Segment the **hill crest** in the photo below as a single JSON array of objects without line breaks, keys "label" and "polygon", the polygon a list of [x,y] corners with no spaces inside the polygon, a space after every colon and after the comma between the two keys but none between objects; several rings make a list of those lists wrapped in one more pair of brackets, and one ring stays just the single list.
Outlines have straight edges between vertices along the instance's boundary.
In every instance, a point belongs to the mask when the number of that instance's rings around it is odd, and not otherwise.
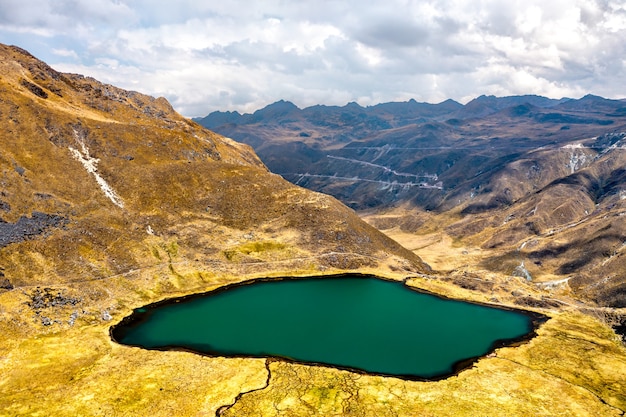
[{"label": "hill crest", "polygon": [[[360,220],[353,212],[332,198],[295,187],[269,171],[250,147],[214,133],[177,114],[166,100],[120,89],[80,75],[59,73],[20,48],[0,45],[0,92],[0,117],[5,128],[1,134],[0,165],[3,175],[0,203],[0,264],[4,290],[43,285],[70,285],[168,265],[174,255],[163,258],[162,248],[176,246],[176,258],[191,268],[207,269],[207,265],[216,263],[227,269],[243,268],[242,262],[257,262],[258,269],[272,271],[272,261],[284,262],[283,268],[295,259],[308,259],[313,270],[340,268],[351,269],[387,263],[388,256],[419,270],[426,267],[417,257]],[[257,242],[275,249],[268,254],[236,249]]]},{"label": "hill crest", "polygon": [[[364,214],[381,229],[402,230],[419,235],[435,232],[429,224],[437,224],[451,240],[479,247],[486,255],[479,268],[509,275],[516,274],[521,264],[535,280],[568,280],[577,296],[606,305],[625,307],[622,246],[619,236],[626,232],[617,220],[626,210],[623,203],[626,190],[623,174],[626,157],[620,138],[626,133],[626,102],[588,95],[578,99],[552,99],[531,95],[506,97],[480,96],[464,105],[448,101],[435,105],[415,102],[385,103],[368,107],[344,106],[317,106],[252,120],[243,114],[235,123],[212,127],[217,131],[251,145],[270,169],[296,184],[332,195]],[[595,236],[593,242],[579,238],[580,229]],[[619,277],[597,283],[597,276]],[[614,216],[616,221],[606,223],[607,215]],[[390,221],[395,211],[398,225]],[[263,108],[254,114],[263,115]]]}]

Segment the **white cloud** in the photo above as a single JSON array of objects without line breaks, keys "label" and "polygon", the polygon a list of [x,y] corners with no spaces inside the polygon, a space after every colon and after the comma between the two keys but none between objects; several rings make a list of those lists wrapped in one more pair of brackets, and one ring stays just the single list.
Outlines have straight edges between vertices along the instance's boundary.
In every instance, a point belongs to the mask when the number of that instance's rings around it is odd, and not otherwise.
[{"label": "white cloud", "polygon": [[250,111],[282,98],[303,106],[319,103],[340,104],[355,100],[363,104],[412,98],[434,102],[449,98],[463,101],[482,94],[540,94],[554,97],[575,96],[591,92],[611,97],[626,97],[624,59],[626,55],[626,4],[615,0],[481,0],[451,0],[364,2],[355,0],[285,1],[232,1],[224,2],[145,0],[4,0],[0,5],[0,42],[16,43],[61,70],[84,73],[113,84],[151,94],[166,96],[179,111],[190,116],[203,115],[216,109]]},{"label": "white cloud", "polygon": [[65,49],[60,49],[52,48],[52,53],[58,56],[65,57],[67,57],[77,59],[79,58],[77,53],[73,50]]}]

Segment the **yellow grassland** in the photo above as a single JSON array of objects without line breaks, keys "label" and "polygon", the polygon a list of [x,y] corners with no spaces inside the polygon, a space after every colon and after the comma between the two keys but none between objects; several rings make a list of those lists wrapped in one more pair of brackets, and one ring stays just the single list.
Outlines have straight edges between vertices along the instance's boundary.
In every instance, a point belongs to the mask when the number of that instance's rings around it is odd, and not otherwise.
[{"label": "yellow grassland", "polygon": [[[267,275],[289,274],[292,268],[260,271],[246,275],[229,272],[218,274],[196,269],[183,262],[178,264],[176,275],[162,267],[80,284],[82,293],[99,293],[96,304],[73,306],[42,312],[57,322],[47,327],[41,326],[37,315],[30,310],[25,290],[0,294],[0,332],[0,415],[145,416],[213,416],[221,406],[223,415],[240,416],[342,416],[528,416],[620,416],[626,408],[626,350],[610,329],[598,319],[573,311],[547,313],[552,318],[539,329],[538,336],[522,346],[502,348],[455,376],[435,382],[419,382],[364,375],[328,368],[254,359],[207,357],[191,353],[152,351],[119,345],[109,338],[109,328],[136,308],[155,300],[213,289],[225,284]],[[463,295],[480,300],[481,294],[463,294],[454,286],[431,278],[415,278],[410,285],[431,289],[448,289],[448,295]],[[396,280],[403,277],[384,269],[359,271],[377,273]],[[79,316],[73,326],[67,323],[70,313],[79,310]],[[55,290],[70,294],[73,286],[56,286]],[[316,271],[302,268],[298,273],[308,276]],[[104,320],[101,313],[106,310],[113,320]],[[427,284],[438,281],[438,286]]]},{"label": "yellow grassland", "polygon": [[[425,224],[420,236],[380,226],[442,273],[432,273],[416,256],[358,219],[354,212],[329,197],[299,189],[268,172],[250,148],[214,134],[174,113],[167,101],[120,90],[83,77],[58,73],[20,50],[0,45],[0,117],[2,121],[0,163],[4,222],[15,223],[37,212],[59,215],[67,222],[0,248],[0,272],[11,283],[0,290],[0,416],[274,416],[612,416],[624,415],[626,408],[626,349],[602,319],[602,309],[591,309],[570,296],[566,287],[548,291],[517,278],[478,269],[488,254],[477,244],[459,241],[441,232],[443,223]],[[151,351],[120,345],[111,340],[108,329],[139,307],[168,298],[209,291],[224,285],[262,277],[303,276],[356,272],[407,281],[409,285],[449,297],[514,306],[521,296],[558,306],[539,310],[551,317],[528,344],[500,349],[457,375],[435,382],[416,382],[262,359],[208,357],[187,352]],[[69,148],[80,150],[82,144],[98,162],[98,173],[120,197],[123,207],[114,204]],[[34,297],[43,292],[64,302],[36,305]]]}]

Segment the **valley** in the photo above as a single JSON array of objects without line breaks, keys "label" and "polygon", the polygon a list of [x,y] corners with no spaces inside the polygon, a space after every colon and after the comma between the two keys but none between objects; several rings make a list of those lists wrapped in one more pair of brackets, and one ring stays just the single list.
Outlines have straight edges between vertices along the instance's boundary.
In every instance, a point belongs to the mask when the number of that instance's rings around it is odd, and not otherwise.
[{"label": "valley", "polygon": [[595,308],[616,308],[615,325],[619,325],[626,298],[624,243],[626,238],[622,217],[626,212],[626,185],[623,167],[626,163],[626,102],[589,95],[579,99],[550,99],[537,96],[479,97],[464,105],[449,100],[435,105],[412,101],[363,107],[353,102],[343,107],[317,106],[302,109],[282,100],[250,114],[215,112],[197,122],[252,146],[269,168],[297,185],[333,195],[357,211],[361,217],[419,255],[436,270],[450,273],[462,271],[481,275],[520,276],[542,288],[544,282],[562,282],[559,286],[546,285]]},{"label": "valley", "polygon": [[[314,121],[302,125],[296,107],[282,102],[238,125],[236,114],[222,114],[218,134],[178,114],[167,100],[121,89],[81,75],[58,72],[19,47],[0,45],[0,285],[0,416],[422,416],[530,415],[623,416],[626,409],[626,347],[609,325],[623,316],[623,134],[623,103],[590,96],[572,102],[531,97],[529,105],[483,97],[471,106],[448,101],[437,105],[409,104],[424,114],[408,112],[404,121],[394,120],[397,104],[378,107],[382,114],[371,120],[356,103],[329,115],[323,105],[309,109]],[[321,277],[349,273],[373,275],[445,297],[536,312],[549,317],[532,339],[518,346],[501,347],[458,374],[438,381],[413,381],[266,358],[206,356],[184,351],[154,351],[118,344],[111,337],[111,328],[139,307],[259,279]],[[302,177],[300,185],[326,192],[321,193],[296,186],[271,171],[275,163]],[[495,105],[512,125],[502,128],[489,113]],[[391,132],[406,143],[395,148],[388,145]],[[582,117],[580,107],[594,113]],[[522,275],[513,272],[523,263]]]}]

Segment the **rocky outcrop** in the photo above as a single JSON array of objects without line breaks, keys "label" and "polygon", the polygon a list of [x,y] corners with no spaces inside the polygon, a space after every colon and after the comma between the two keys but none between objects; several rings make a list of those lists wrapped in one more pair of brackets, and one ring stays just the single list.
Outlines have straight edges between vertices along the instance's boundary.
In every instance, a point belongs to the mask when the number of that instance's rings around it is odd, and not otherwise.
[{"label": "rocky outcrop", "polygon": [[37,236],[44,234],[52,228],[61,228],[68,223],[68,219],[62,216],[53,214],[48,214],[34,211],[30,217],[21,216],[15,223],[4,222],[0,218],[0,248],[13,243],[35,238]]},{"label": "rocky outcrop", "polygon": [[42,289],[38,287],[29,294],[30,300],[27,304],[34,310],[39,310],[56,307],[69,306],[74,306],[82,301],[78,298],[63,295],[61,291],[56,291],[50,288],[46,288]]}]

